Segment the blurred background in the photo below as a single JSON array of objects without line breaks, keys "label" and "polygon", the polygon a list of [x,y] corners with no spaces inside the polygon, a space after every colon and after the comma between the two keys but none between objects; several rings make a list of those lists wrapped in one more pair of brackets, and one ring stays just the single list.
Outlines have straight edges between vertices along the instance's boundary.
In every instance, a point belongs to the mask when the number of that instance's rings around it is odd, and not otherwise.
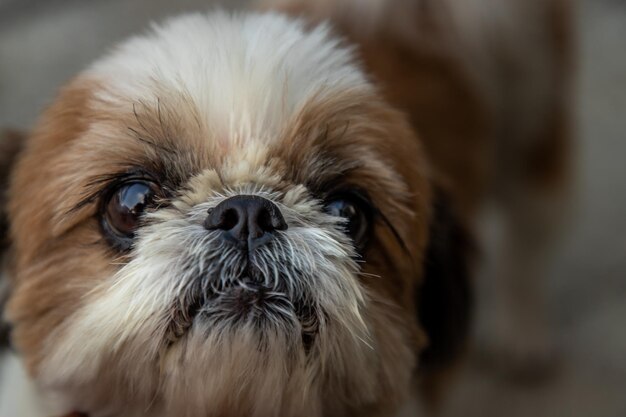
[{"label": "blurred background", "polygon": [[[560,350],[558,372],[544,380],[524,383],[503,377],[470,361],[453,387],[444,407],[444,416],[484,417],[491,416],[555,416],[626,417],[626,139],[626,0],[581,0],[579,4],[579,64],[576,96],[578,156],[577,161],[578,189],[574,220],[550,277],[548,297],[555,340]],[[117,41],[146,28],[148,23],[182,11],[206,10],[212,2],[207,0],[0,0],[0,126],[28,129],[61,85]],[[229,0],[226,8],[236,8],[248,2],[244,0]]]}]

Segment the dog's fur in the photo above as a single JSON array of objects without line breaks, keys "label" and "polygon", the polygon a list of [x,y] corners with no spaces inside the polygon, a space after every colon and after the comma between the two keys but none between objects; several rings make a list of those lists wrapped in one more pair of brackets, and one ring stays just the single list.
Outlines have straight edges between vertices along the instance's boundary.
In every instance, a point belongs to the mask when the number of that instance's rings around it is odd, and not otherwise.
[{"label": "dog's fur", "polygon": [[[14,344],[35,383],[60,414],[78,410],[93,416],[303,416],[390,415],[405,402],[417,382],[428,393],[463,350],[470,316],[469,256],[472,241],[467,232],[487,194],[512,187],[561,189],[567,175],[563,160],[567,112],[561,79],[567,59],[556,53],[566,36],[559,33],[560,2],[488,1],[391,1],[300,2],[296,0],[263,6],[305,16],[299,20],[272,13],[231,16],[220,12],[176,18],[122,45],[67,84],[27,140],[12,172],[7,209],[10,232],[10,299],[6,310]],[[255,300],[260,312],[240,315],[242,298],[210,298],[221,285],[235,281],[245,261],[201,226],[207,212],[232,195],[259,195],[278,205],[289,227],[252,258],[271,291]],[[118,176],[141,169],[165,190],[159,207],[147,212],[129,253],[118,253],[102,236],[98,216],[107,188]],[[376,208],[369,243],[361,254],[343,231],[341,220],[324,212],[324,199],[347,188],[365,193]],[[538,32],[526,33],[524,23],[533,17]],[[527,61],[512,52],[520,48],[530,54]],[[502,94],[514,76],[518,87]],[[335,32],[319,22],[330,18]],[[480,14],[500,12],[500,19]],[[496,43],[490,34],[503,33]]]}]

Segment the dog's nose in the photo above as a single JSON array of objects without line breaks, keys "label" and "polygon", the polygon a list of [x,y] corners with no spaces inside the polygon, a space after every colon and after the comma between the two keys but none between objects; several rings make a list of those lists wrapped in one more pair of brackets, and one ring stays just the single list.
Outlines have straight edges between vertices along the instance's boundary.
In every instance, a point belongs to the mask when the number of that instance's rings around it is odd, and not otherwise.
[{"label": "dog's nose", "polygon": [[240,247],[252,250],[269,242],[273,238],[275,230],[284,230],[288,227],[280,210],[274,203],[262,197],[250,195],[239,195],[227,199],[218,204],[215,208],[211,209],[204,223],[205,228],[209,230],[223,230],[222,237],[236,244]]}]

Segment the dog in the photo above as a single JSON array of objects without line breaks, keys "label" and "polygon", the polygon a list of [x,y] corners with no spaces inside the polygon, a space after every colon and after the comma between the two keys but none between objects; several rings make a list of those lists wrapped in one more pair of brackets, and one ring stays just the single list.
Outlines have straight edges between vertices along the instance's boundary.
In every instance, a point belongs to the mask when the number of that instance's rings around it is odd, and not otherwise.
[{"label": "dog", "polygon": [[[466,349],[471,313],[472,232],[481,206],[494,189],[515,200],[522,192],[565,189],[567,128],[566,65],[566,3],[512,0],[492,11],[498,1],[388,1],[302,2],[296,0],[264,3],[259,11],[236,15],[218,11],[174,18],[118,46],[67,84],[28,136],[6,135],[2,164],[8,184],[4,205],[8,235],[5,259],[8,299],[5,314],[14,347],[46,415],[131,416],[385,416],[397,414],[418,389],[426,399],[434,396]],[[555,42],[540,45],[517,36],[529,17],[538,17],[537,37]],[[499,25],[506,29],[499,45],[490,44],[489,32]],[[533,226],[540,226],[548,214],[523,211]],[[502,16],[483,28],[481,19],[498,9]],[[517,48],[539,56],[526,61]],[[527,236],[513,234],[513,241],[525,243]]]}]

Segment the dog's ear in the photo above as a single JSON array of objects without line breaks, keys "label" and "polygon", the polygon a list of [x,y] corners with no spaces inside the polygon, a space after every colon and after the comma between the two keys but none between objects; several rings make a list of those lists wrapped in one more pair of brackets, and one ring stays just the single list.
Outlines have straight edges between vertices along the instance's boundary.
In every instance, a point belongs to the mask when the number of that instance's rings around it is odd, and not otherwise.
[{"label": "dog's ear", "polygon": [[8,343],[8,330],[2,320],[2,315],[4,304],[8,295],[8,284],[6,280],[4,272],[6,260],[4,256],[10,245],[9,236],[9,226],[6,213],[7,195],[7,191],[10,177],[14,163],[23,145],[25,136],[22,133],[14,131],[0,131],[0,348]]},{"label": "dog's ear", "polygon": [[464,352],[469,334],[472,299],[470,274],[474,248],[473,241],[459,214],[443,189],[435,187],[434,192],[434,205],[430,225],[429,241],[424,261],[424,279],[416,294],[420,322],[428,338],[428,345],[420,357],[420,364],[423,386],[428,396],[437,396],[439,381],[446,372]]}]

